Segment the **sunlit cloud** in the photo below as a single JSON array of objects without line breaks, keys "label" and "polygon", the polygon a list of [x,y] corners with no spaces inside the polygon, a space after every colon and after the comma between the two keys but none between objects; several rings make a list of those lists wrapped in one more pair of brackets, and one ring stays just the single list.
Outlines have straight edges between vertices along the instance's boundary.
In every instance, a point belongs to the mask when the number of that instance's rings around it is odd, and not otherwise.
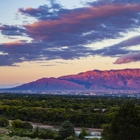
[{"label": "sunlit cloud", "polygon": [[[9,42],[0,44],[2,54],[9,54],[7,55],[0,55],[0,66],[11,66],[20,63],[34,61],[40,61],[60,59],[65,60],[71,60],[78,59],[91,56],[114,57],[120,57],[116,60],[115,64],[120,64],[126,62],[138,61],[138,58],[136,57],[137,49],[133,50],[132,47],[140,45],[140,36],[135,34],[127,39],[126,37],[128,33],[135,32],[139,32],[135,29],[139,29],[140,23],[140,2],[135,0],[123,0],[125,1],[117,0],[99,0],[88,3],[87,2],[88,6],[83,7],[79,8],[67,9],[58,3],[51,1],[51,5],[43,5],[36,8],[29,7],[25,8],[19,8],[18,12],[28,17],[32,17],[36,18],[36,21],[32,23],[26,23],[22,26],[14,25],[0,25],[1,34],[12,39],[13,35],[17,38],[25,38]],[[130,56],[130,54],[134,57],[129,60],[125,57],[122,62],[121,55]],[[113,42],[112,45],[105,43],[107,45],[103,45],[103,43],[109,41]]]},{"label": "sunlit cloud", "polygon": [[140,61],[140,52],[136,53],[130,53],[121,57],[116,60],[114,64],[120,64],[133,62]]}]

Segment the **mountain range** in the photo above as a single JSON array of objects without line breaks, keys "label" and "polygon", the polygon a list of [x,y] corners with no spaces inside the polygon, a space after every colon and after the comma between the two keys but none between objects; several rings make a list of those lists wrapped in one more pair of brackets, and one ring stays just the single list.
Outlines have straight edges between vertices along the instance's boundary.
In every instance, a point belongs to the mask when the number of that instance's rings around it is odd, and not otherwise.
[{"label": "mountain range", "polygon": [[52,77],[50,78],[44,78],[28,83],[12,88],[14,90],[106,90],[110,89],[115,90],[140,90],[140,69],[123,69],[121,70],[108,70],[103,71],[99,70],[93,70],[85,72],[79,73],[80,74],[62,76],[57,78]]}]

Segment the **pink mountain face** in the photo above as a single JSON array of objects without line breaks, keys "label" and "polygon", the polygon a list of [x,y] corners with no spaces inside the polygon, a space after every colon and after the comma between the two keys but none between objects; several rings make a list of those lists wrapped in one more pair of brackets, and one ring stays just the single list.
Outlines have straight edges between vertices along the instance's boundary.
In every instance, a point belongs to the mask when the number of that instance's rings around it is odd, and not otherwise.
[{"label": "pink mountain face", "polygon": [[85,89],[84,85],[80,85],[76,83],[70,81],[64,80],[60,80],[56,78],[43,78],[41,79],[40,79],[36,81],[25,84],[14,88],[14,89],[23,90],[72,90],[81,89]]},{"label": "pink mountain face", "polygon": [[31,90],[89,90],[111,89],[130,90],[139,90],[140,88],[140,69],[125,69],[123,70],[119,70],[101,71],[97,70],[89,71],[81,73],[75,75],[71,75],[63,76],[56,78],[43,78],[39,80],[22,85],[14,88],[15,89],[19,89],[24,90],[22,89]]}]

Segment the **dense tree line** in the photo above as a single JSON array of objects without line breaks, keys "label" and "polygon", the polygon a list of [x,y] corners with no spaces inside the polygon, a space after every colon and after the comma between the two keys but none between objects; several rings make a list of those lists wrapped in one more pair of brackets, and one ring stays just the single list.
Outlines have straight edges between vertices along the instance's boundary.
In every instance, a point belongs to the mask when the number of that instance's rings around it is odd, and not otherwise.
[{"label": "dense tree line", "polygon": [[114,115],[119,109],[126,100],[130,101],[135,103],[138,110],[139,116],[140,114],[140,101],[139,99],[127,98],[117,98],[105,97],[83,96],[65,96],[43,95],[39,95],[33,94],[35,95],[23,94],[0,94],[0,116],[2,116],[6,117],[11,120],[18,119],[25,121],[41,122],[42,123],[54,125],[60,125],[63,121],[68,120],[75,126],[100,128],[104,124],[110,123],[112,120]]},{"label": "dense tree line", "polygon": [[140,117],[138,111],[138,109],[133,103],[129,102],[125,102],[121,108],[118,111],[115,115],[111,123],[110,121],[110,124],[107,124],[103,125],[103,132],[102,134],[103,140],[140,140]]}]

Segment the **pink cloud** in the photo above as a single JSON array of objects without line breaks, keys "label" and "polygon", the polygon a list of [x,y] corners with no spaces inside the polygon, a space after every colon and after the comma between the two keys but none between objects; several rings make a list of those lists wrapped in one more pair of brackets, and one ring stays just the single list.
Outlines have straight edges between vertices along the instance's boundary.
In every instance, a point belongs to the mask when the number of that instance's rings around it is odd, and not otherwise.
[{"label": "pink cloud", "polygon": [[[50,20],[43,20],[35,22],[31,24],[25,25],[23,26],[27,29],[27,33],[31,35],[30,36],[36,39],[48,39],[52,35],[59,33],[67,32],[68,33],[75,33],[73,32],[79,33],[77,32],[84,29],[82,28],[88,28],[90,25],[90,29],[92,26],[93,30],[98,24],[96,20],[97,19],[99,20],[103,18],[107,18],[122,15],[127,15],[133,11],[133,12],[138,11],[140,11],[140,5],[136,4],[116,5],[112,4],[110,5],[105,5],[96,7],[94,6],[83,8],[81,9],[83,10],[76,11],[74,10],[68,13],[62,13],[60,17],[58,19]],[[30,8],[25,9],[28,11],[32,11],[32,9]]]},{"label": "pink cloud", "polygon": [[12,46],[13,47],[21,45],[19,46],[24,45],[27,43],[25,41],[21,40],[14,40],[16,41],[9,42],[2,44],[6,47],[8,47]]},{"label": "pink cloud", "polygon": [[[22,26],[4,25],[0,26],[0,30],[1,34],[10,37],[17,36],[21,36],[25,35],[32,38],[32,42],[21,40],[16,41],[3,44],[0,44],[1,50],[4,53],[9,55],[0,55],[0,65],[13,65],[18,62],[38,60],[44,60],[65,59],[63,60],[74,59],[84,57],[97,55],[114,57],[123,54],[128,54],[124,56],[116,60],[115,64],[128,63],[134,61],[139,61],[139,54],[134,53],[129,54],[127,53],[134,51],[127,48],[129,47],[140,44],[139,40],[139,36],[126,40],[112,46],[106,47],[102,49],[92,50],[94,49],[86,47],[86,44],[92,43],[106,39],[112,39],[116,38],[121,37],[121,32],[126,33],[135,29],[139,27],[140,23],[135,21],[139,21],[140,17],[139,13],[140,11],[140,4],[123,4],[109,3],[111,4],[99,5],[92,5],[88,7],[84,7],[71,9],[64,9],[58,4],[50,6],[45,5],[35,8],[28,7],[25,9],[19,9],[19,12],[27,16],[35,17],[38,21],[30,24],[26,24]],[[66,48],[63,46],[67,46]]]},{"label": "pink cloud", "polygon": [[28,7],[24,10],[21,8],[18,9],[18,12],[23,13],[28,13],[32,14],[33,13],[37,13],[41,11],[41,9],[37,8],[36,9],[34,8]]},{"label": "pink cloud", "polygon": [[123,56],[117,59],[114,63],[115,64],[120,64],[133,62],[138,61],[140,61],[140,52],[136,53],[130,53]]}]

